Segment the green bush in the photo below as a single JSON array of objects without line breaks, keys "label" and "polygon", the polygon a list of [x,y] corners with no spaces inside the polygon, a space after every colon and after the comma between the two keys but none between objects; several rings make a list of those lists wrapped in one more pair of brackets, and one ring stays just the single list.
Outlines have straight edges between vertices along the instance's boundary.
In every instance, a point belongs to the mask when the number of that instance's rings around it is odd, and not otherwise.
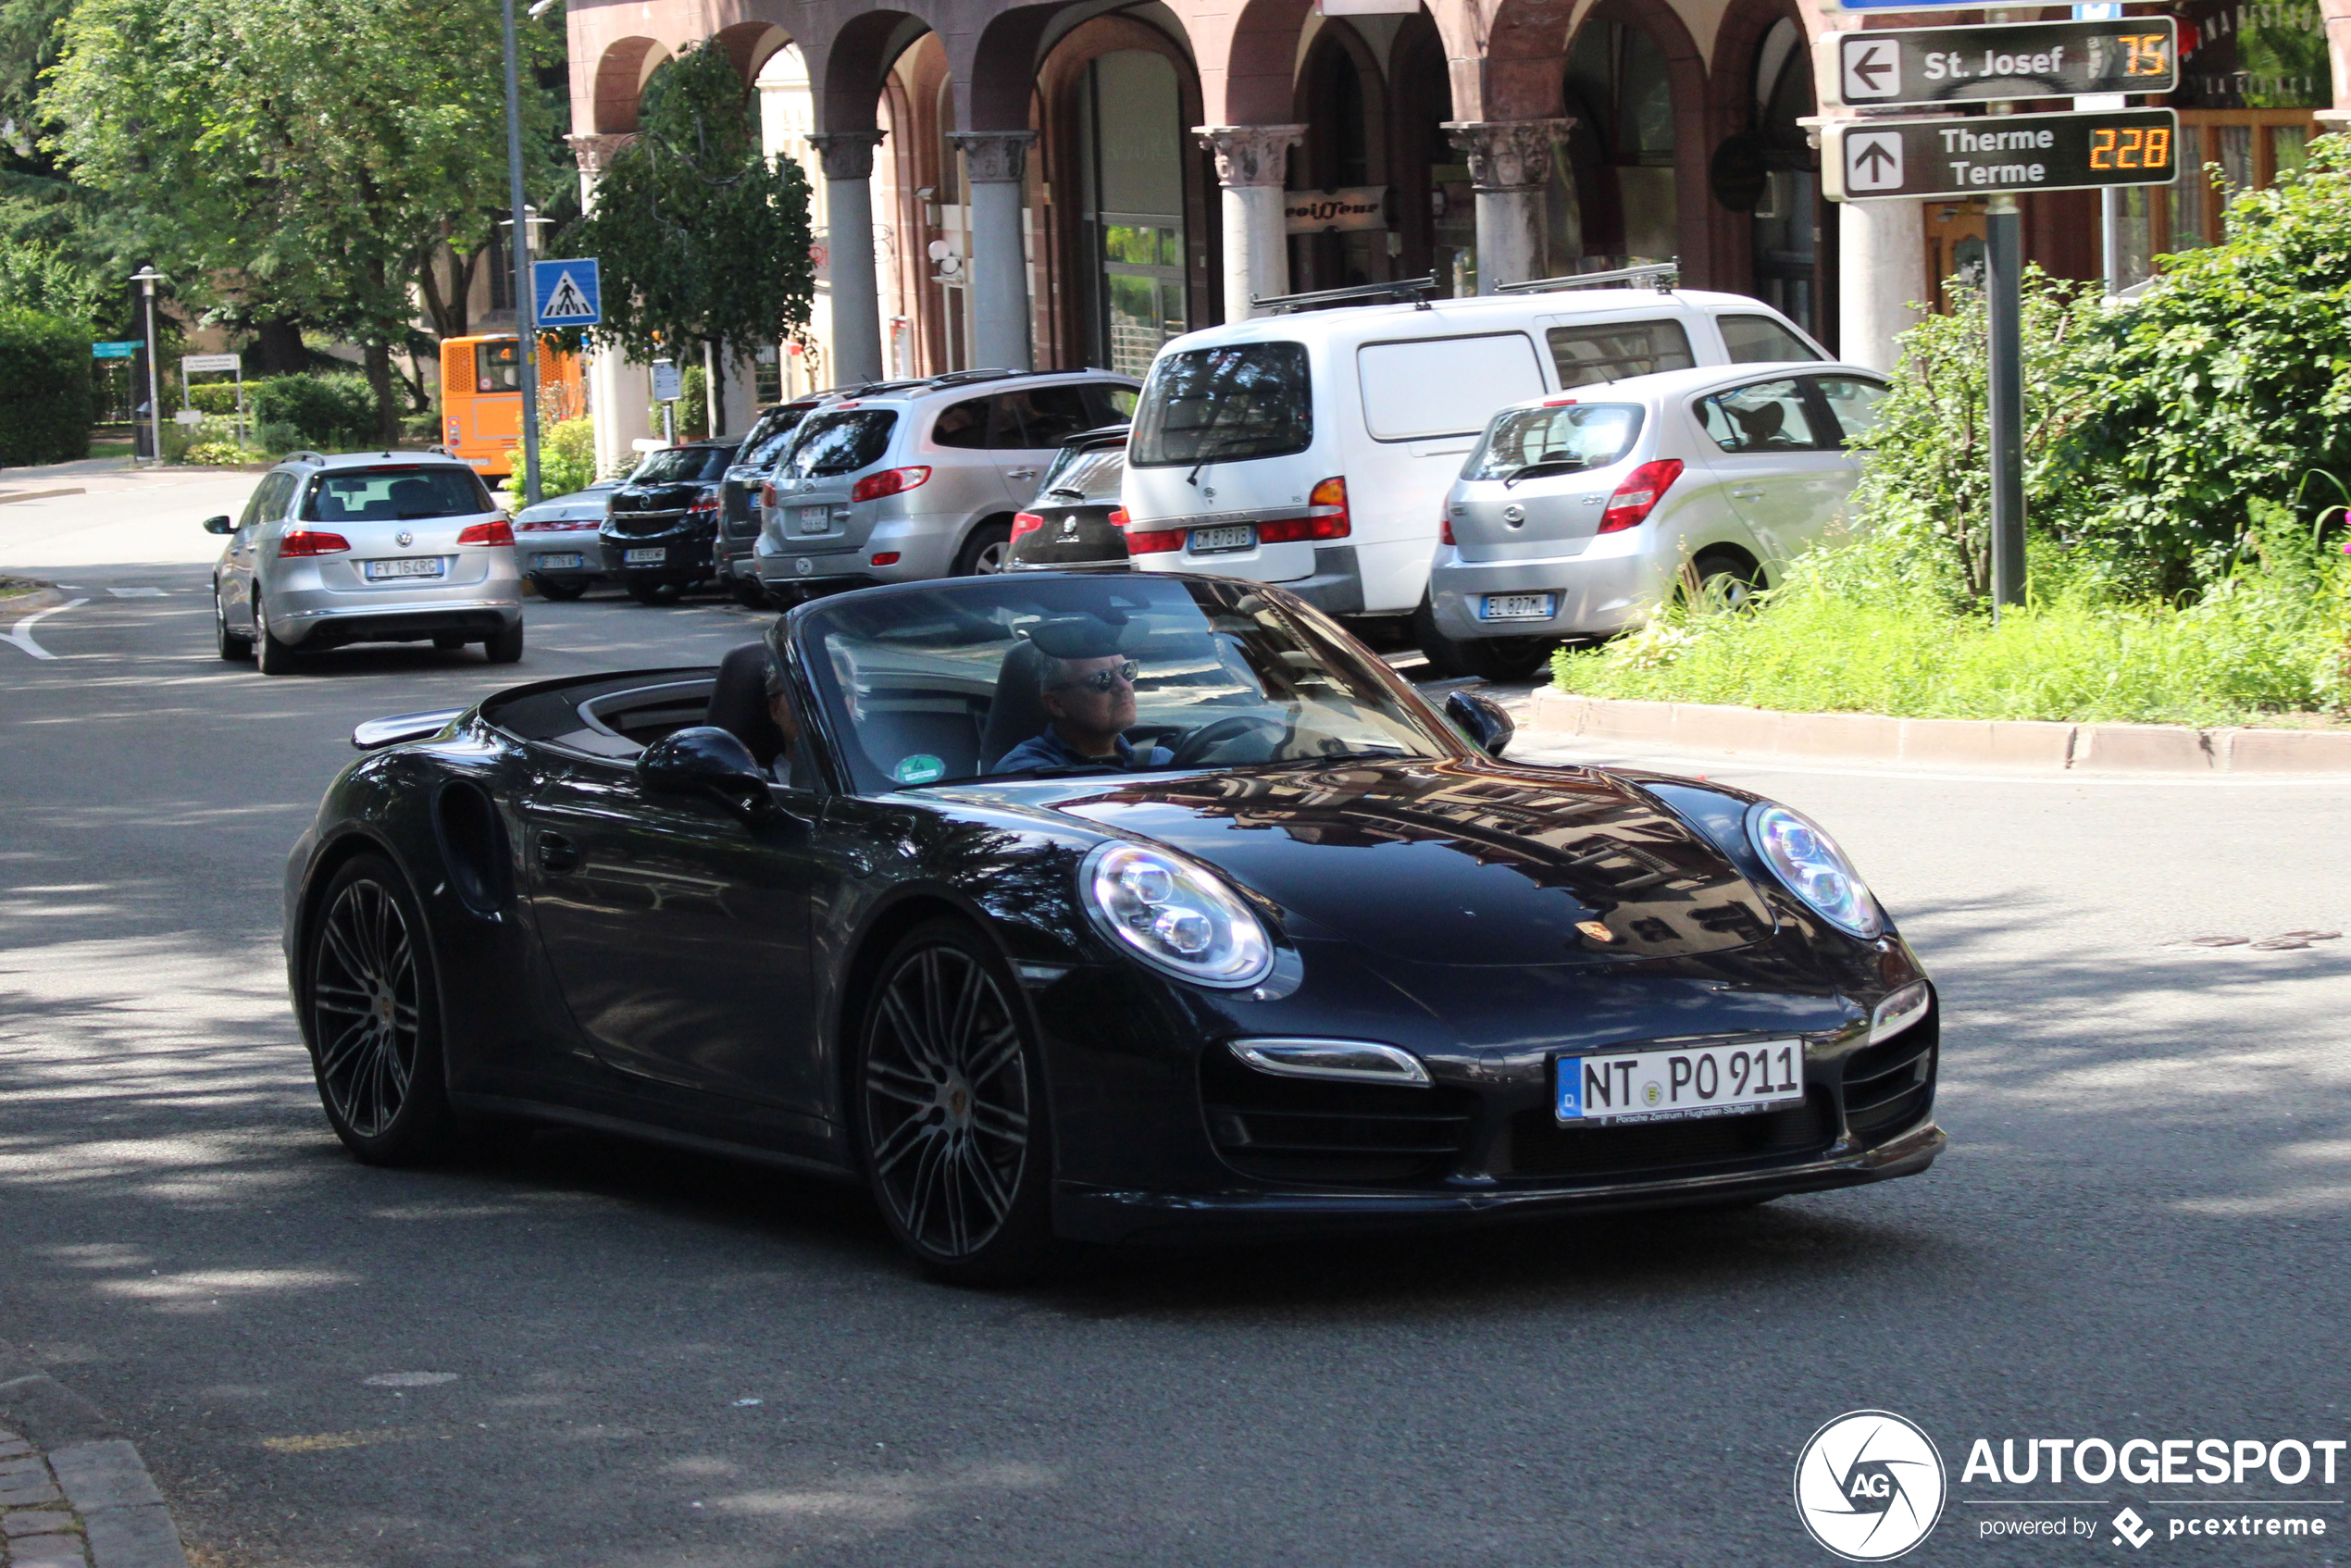
[{"label": "green bush", "polygon": [[[550,498],[572,493],[596,481],[593,420],[590,417],[554,422],[542,427],[539,450],[541,496]],[[503,492],[518,503],[523,493],[525,481],[518,447],[515,467],[502,485]]]},{"label": "green bush", "polygon": [[241,447],[232,440],[208,438],[189,446],[180,459],[182,463],[197,466],[234,467],[256,461],[258,454]]},{"label": "green bush", "polygon": [[2351,562],[2283,508],[2267,506],[2249,557],[2193,603],[2176,604],[2139,593],[2100,556],[2036,539],[2030,547],[2033,602],[1995,620],[1976,608],[1955,611],[1948,577],[1922,568],[1915,542],[1892,530],[1805,556],[1748,612],[1666,606],[1648,628],[1591,652],[1558,654],[1554,671],[1562,689],[1593,696],[1749,705],[1799,712],[1862,711],[1918,717],[2209,724],[2242,723],[2273,712],[2340,711],[2345,704],[2346,651],[2351,649]]},{"label": "green bush", "polygon": [[76,460],[87,456],[93,422],[92,334],[86,327],[64,318],[20,308],[0,308],[0,465],[21,466]]},{"label": "green bush", "polygon": [[2351,137],[2334,133],[2311,142],[2307,170],[2270,189],[2243,192],[2228,206],[2226,243],[2165,258],[2163,274],[2141,300],[2100,317],[2087,339],[2069,392],[2096,416],[2071,423],[2052,455],[2070,483],[2097,502],[2083,530],[2158,564],[2171,591],[2225,575],[2248,540],[2249,502],[2259,499],[2295,507],[2309,521],[2319,503],[2304,494],[2306,477],[2316,468],[2351,476]]},{"label": "green bush", "polygon": [[248,405],[262,427],[290,426],[297,436],[280,451],[308,446],[323,449],[361,444],[371,441],[377,427],[374,396],[364,377],[350,372],[318,375],[287,375],[248,383]]},{"label": "green bush", "polygon": [[[189,405],[210,416],[234,417],[237,406],[237,383],[230,381],[193,383],[187,388]],[[250,390],[247,404],[250,410]]]},{"label": "green bush", "polygon": [[297,426],[280,421],[261,422],[257,427],[255,439],[264,452],[273,456],[280,456],[305,446],[306,439]]}]

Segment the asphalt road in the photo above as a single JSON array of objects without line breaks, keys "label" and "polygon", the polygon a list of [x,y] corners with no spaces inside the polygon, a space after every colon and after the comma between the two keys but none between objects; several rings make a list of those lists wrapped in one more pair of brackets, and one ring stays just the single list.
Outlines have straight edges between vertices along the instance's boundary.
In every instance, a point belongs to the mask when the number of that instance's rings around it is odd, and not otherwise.
[{"label": "asphalt road", "polygon": [[[321,1119],[285,1000],[276,902],[282,860],[363,717],[461,702],[511,681],[596,667],[705,660],[755,633],[758,617],[724,605],[534,604],[519,670],[417,650],[347,652],[276,680],[212,656],[200,517],[216,501],[197,482],[0,507],[0,567],[72,583],[88,602],[32,629],[51,661],[0,643],[0,1346],[40,1361],[137,1438],[205,1568],[853,1564],[1822,1563],[1790,1506],[1790,1465],[1816,1426],[1856,1407],[1901,1412],[1940,1444],[1955,1501],[1911,1562],[2039,1562],[2133,1556],[2102,1524],[2126,1498],[2158,1519],[2199,1512],[2176,1499],[2329,1499],[2322,1540],[2157,1540],[2165,1561],[2314,1563],[2351,1557],[2351,1464],[2332,1487],[1992,1488],[1959,1475],[1974,1437],[2351,1437],[2345,1413],[2351,1180],[2351,940],[2277,952],[2183,947],[2184,938],[2351,927],[2351,818],[2339,783],[2048,779],[1682,765],[1775,793],[1831,825],[1896,912],[1944,988],[1946,1159],[1925,1177],[1725,1215],[1639,1217],[1455,1237],[1108,1259],[1050,1288],[994,1294],[940,1288],[911,1270],[856,1191],[566,1130],[430,1173],[373,1172],[346,1160]],[[1962,1500],[1996,1496],[2098,1501],[2095,1539],[1985,1541],[1983,1522],[2053,1512]]]}]

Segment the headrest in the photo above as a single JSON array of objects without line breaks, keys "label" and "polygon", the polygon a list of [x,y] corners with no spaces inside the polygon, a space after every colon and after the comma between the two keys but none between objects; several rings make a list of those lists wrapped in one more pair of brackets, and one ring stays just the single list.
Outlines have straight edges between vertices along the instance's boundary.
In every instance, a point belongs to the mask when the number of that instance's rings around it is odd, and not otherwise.
[{"label": "headrest", "polygon": [[1091,615],[1070,615],[1040,620],[1026,628],[1028,639],[1043,653],[1058,659],[1081,659],[1108,656],[1126,653],[1133,628],[1123,621],[1117,624]]}]

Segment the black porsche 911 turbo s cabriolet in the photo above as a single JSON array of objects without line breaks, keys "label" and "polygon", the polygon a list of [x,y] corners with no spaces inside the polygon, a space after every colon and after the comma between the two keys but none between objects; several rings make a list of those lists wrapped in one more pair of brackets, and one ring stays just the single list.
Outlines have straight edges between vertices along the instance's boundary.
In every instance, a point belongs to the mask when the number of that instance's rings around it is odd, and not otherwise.
[{"label": "black porsche 911 turbo s cabriolet", "polygon": [[365,1162],[420,1161],[468,1126],[536,1120],[617,1130],[864,1180],[903,1246],[938,1275],[972,1280],[1017,1278],[1068,1243],[1529,1216],[1609,1207],[1741,1202],[1921,1172],[1935,1158],[1936,997],[1914,956],[1832,840],[1800,815],[1732,788],[1639,772],[1499,761],[1511,721],[1494,703],[1456,692],[1444,715],[1331,620],[1282,591],[1222,578],[1017,574],[872,589],[805,604],[715,668],[639,671],[522,685],[466,709],[367,724],[287,868],[285,944],[295,1003],[333,1130]]}]

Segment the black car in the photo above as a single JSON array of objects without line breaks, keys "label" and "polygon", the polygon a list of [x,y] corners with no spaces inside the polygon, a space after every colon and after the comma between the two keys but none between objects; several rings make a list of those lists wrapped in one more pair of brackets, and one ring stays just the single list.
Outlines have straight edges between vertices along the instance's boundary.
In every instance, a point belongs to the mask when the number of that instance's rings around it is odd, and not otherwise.
[{"label": "black car", "polygon": [[747,605],[766,603],[756,571],[754,548],[760,530],[759,491],[769,470],[787,446],[802,419],[824,402],[823,396],[813,396],[765,408],[741,441],[736,458],[727,469],[722,483],[718,579]]},{"label": "black car", "polygon": [[287,866],[284,941],[294,1002],[331,1126],[357,1158],[389,1165],[425,1159],[477,1117],[487,1129],[531,1119],[626,1132],[865,1182],[905,1249],[944,1277],[1014,1278],[1066,1243],[1474,1221],[1661,1204],[1736,1205],[1923,1171],[1946,1142],[1932,1116],[1939,1027],[1935,992],[1891,921],[1826,833],[1796,813],[1731,787],[1648,773],[1499,761],[1511,722],[1489,700],[1456,692],[1444,716],[1332,620],[1280,590],[1230,579],[1140,574],[1006,574],[877,588],[811,602],[713,667],[578,676],[510,689],[469,709],[367,724]]},{"label": "black car", "polygon": [[723,437],[653,450],[611,495],[598,538],[604,575],[616,580],[640,603],[651,604],[674,596],[717,576],[722,483],[740,441]]},{"label": "black car", "polygon": [[1007,570],[1126,570],[1130,562],[1126,535],[1126,515],[1119,502],[1129,426],[1123,423],[1088,431],[1066,441],[1048,469],[1029,509],[1015,516],[1006,563]]}]

